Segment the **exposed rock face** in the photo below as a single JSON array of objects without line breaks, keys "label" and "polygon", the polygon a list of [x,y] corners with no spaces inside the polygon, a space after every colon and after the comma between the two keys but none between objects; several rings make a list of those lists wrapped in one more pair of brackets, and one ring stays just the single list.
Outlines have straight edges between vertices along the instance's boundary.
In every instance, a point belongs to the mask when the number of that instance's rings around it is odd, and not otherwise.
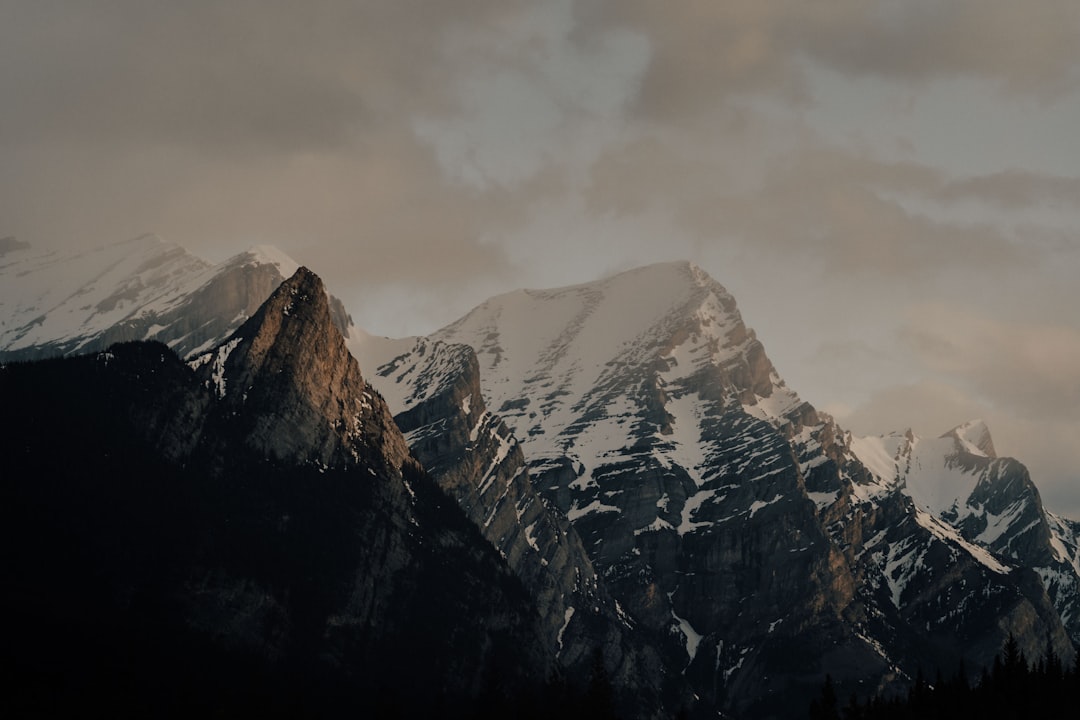
[{"label": "exposed rock face", "polygon": [[[0,260],[0,361],[26,360],[100,351],[117,342],[154,339],[168,344],[181,357],[213,347],[249,318],[286,277],[296,271],[297,263],[272,247],[256,247],[213,267],[177,245],[166,243],[154,236],[143,237],[81,253],[36,253],[24,243],[14,245]],[[339,300],[331,300],[333,321],[345,333],[350,321]]]},{"label": "exposed rock face", "polygon": [[[535,606],[495,551],[407,453],[406,445],[381,398],[368,389],[336,328],[319,278],[300,268],[226,344],[188,366],[160,343],[125,343],[98,355],[0,367],[0,393],[6,399],[2,430],[14,450],[6,475],[3,523],[5,667],[17,669],[15,703],[51,696],[59,709],[108,707],[123,714],[175,712],[175,697],[192,713],[237,711],[255,701],[276,713],[337,714],[357,711],[422,717],[435,712],[469,713],[487,698],[527,696],[547,679],[555,663]],[[56,453],[60,418],[64,452]]]},{"label": "exposed rock face", "polygon": [[[1010,629],[1029,645],[1044,646],[1047,632],[1065,649],[1062,627],[1036,576],[1008,565],[919,509],[910,498],[876,482],[833,421],[799,399],[779,378],[754,334],[743,325],[731,295],[697,268],[684,263],[643,268],[592,284],[550,291],[521,291],[492,299],[430,338],[469,345],[477,351],[484,401],[502,416],[518,438],[540,493],[567,514],[599,572],[623,607],[639,625],[668,638],[666,652],[680,660],[697,693],[718,709],[758,715],[789,712],[793,699],[813,690],[827,671],[847,689],[869,690],[913,675],[917,667],[949,666],[965,654],[971,668],[989,661]],[[979,436],[971,445],[993,448]]]},{"label": "exposed rock face", "polygon": [[368,388],[340,333],[326,331],[331,317],[329,301],[321,280],[307,268],[299,268],[222,346],[191,361],[202,381],[217,394],[218,404],[236,416],[249,447],[266,457],[298,464],[309,463],[319,467],[346,466],[377,453],[384,455],[390,468],[400,468],[409,452],[386,407]]},{"label": "exposed rock face", "polygon": [[385,390],[412,451],[442,487],[454,497],[483,534],[502,555],[536,601],[549,640],[567,677],[588,678],[596,651],[601,653],[627,717],[668,716],[681,704],[690,700],[677,673],[671,672],[599,581],[578,535],[562,513],[552,509],[533,487],[518,443],[503,422],[485,408],[475,353],[467,346],[420,340],[399,342],[370,337],[353,349],[374,371],[372,383]]},{"label": "exposed rock face", "polygon": [[[982,421],[976,421],[957,427],[937,439],[918,438],[912,435],[854,439],[852,449],[887,487],[909,498],[918,510],[969,542],[1038,573],[1074,644],[1080,639],[1080,566],[1077,560],[1075,524],[1047,512],[1025,466],[1013,458],[997,458],[989,430]],[[1058,654],[1069,660],[1074,651],[1063,638],[1056,637]],[[1030,640],[1023,648],[1029,655],[1041,653],[1046,646]]]}]

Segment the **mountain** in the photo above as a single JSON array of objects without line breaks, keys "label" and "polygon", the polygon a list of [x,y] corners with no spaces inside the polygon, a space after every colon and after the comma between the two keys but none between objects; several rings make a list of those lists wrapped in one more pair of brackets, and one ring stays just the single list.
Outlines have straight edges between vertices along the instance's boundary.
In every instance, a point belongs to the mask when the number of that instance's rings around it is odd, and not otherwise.
[{"label": "mountain", "polygon": [[11,683],[4,706],[19,713],[152,715],[263,712],[271,715],[373,713],[385,716],[468,716],[516,703],[540,709],[552,708],[547,680],[556,667],[535,604],[495,550],[413,459],[382,398],[369,388],[334,324],[325,290],[317,277],[302,267],[221,345],[185,364],[161,342],[133,342],[77,357],[0,366],[5,467],[1,553],[5,569],[2,664]]},{"label": "mountain", "polygon": [[[0,242],[5,351],[0,377],[15,480],[5,511],[5,563],[14,569],[5,630],[14,639],[4,657],[31,694],[48,695],[56,677],[76,701],[101,686],[149,704],[187,683],[198,711],[234,706],[251,686],[284,709],[353,707],[374,695],[383,711],[434,712],[413,689],[432,686],[444,709],[573,714],[574,708],[602,717],[605,702],[627,717],[664,717],[682,709],[744,717],[800,717],[829,674],[839,695],[902,692],[922,673],[987,667],[1010,635],[1029,659],[1051,648],[1071,663],[1077,632],[1078,525],[1045,511],[1027,470],[1016,460],[997,457],[986,425],[969,422],[940,438],[852,436],[787,387],[725,288],[689,262],[649,266],[580,286],[498,295],[432,336],[394,340],[350,332],[344,310],[306,269],[267,289],[287,263],[271,250],[255,250],[213,268],[151,237],[87,254],[86,262],[32,255],[21,243]],[[112,337],[151,337],[170,343],[133,342],[93,351]],[[11,359],[90,352],[80,357],[24,364]],[[115,679],[131,676],[146,686],[133,694]],[[115,635],[122,650],[94,657]],[[77,648],[59,665],[52,647]],[[238,679],[228,691],[213,676]]]},{"label": "mountain", "polygon": [[[41,255],[21,243],[2,259],[1,273],[18,280],[4,296],[4,310],[12,315],[0,362],[102,351],[114,341],[152,338],[166,343],[191,364],[221,406],[253,425],[245,442],[273,459],[319,467],[350,461],[351,445],[338,442],[336,428],[353,428],[355,419],[342,398],[368,396],[357,378],[319,371],[301,385],[318,402],[305,404],[264,378],[299,367],[311,372],[332,358],[336,367],[344,367],[338,345],[313,347],[312,325],[290,324],[297,336],[282,345],[263,339],[277,334],[277,328],[252,329],[257,316],[288,317],[296,300],[278,294],[255,312],[296,263],[274,248],[257,247],[214,267],[151,235],[84,253]],[[444,374],[462,389],[428,397],[423,409],[400,419],[412,436],[425,415],[434,429],[456,424],[455,448],[464,448],[463,432],[478,442],[456,461],[438,455],[439,434],[429,432],[429,441],[396,448],[397,455],[413,451],[425,466],[431,466],[442,489],[454,497],[527,587],[542,616],[547,648],[557,656],[559,671],[569,678],[589,678],[599,652],[625,712],[637,717],[653,716],[666,704],[677,706],[691,701],[679,674],[671,675],[653,648],[630,630],[628,617],[600,584],[579,539],[562,514],[547,507],[534,490],[510,432],[483,407],[474,360],[452,356]],[[184,426],[162,429],[173,437],[177,448],[164,447],[166,455],[181,460],[200,443],[212,443],[223,427]],[[354,328],[340,301],[327,294],[328,311],[334,325],[357,347],[375,348],[380,343]],[[257,441],[269,431],[257,424],[291,428],[289,432],[270,433],[271,441]],[[308,364],[300,366],[290,354],[299,348]],[[471,409],[458,407],[466,395],[475,403]],[[236,443],[229,426],[225,446]],[[370,356],[360,355],[364,365],[374,367]],[[486,479],[480,465],[492,470]]]},{"label": "mountain", "polygon": [[471,348],[418,338],[395,340],[356,333],[350,347],[370,373],[372,385],[384,393],[414,456],[425,466],[443,490],[456,499],[487,540],[499,551],[536,601],[548,639],[563,673],[569,677],[587,677],[598,657],[614,687],[618,704],[624,717],[669,716],[663,709],[691,705],[691,694],[676,668],[669,667],[653,646],[656,640],[630,619],[599,578],[576,530],[534,487],[519,444],[505,424],[484,405],[476,356]]},{"label": "mountain", "polygon": [[[0,362],[31,359],[99,351],[116,342],[156,339],[167,344],[182,357],[212,347],[250,317],[282,281],[296,270],[297,264],[277,249],[260,245],[214,266],[194,256],[178,246],[149,235],[82,252],[38,252],[25,243],[10,242],[0,248]],[[332,299],[332,312],[338,328],[347,333],[350,322],[339,300]]]},{"label": "mountain", "polygon": [[955,529],[966,540],[1037,571],[1075,646],[1080,644],[1080,524],[1047,511],[1025,465],[1014,459],[997,457],[988,426],[979,419],[957,427],[938,438],[920,438],[910,433],[855,439],[851,448],[879,480],[900,488],[918,508]]},{"label": "mountain", "polygon": [[568,517],[613,596],[637,625],[667,640],[664,651],[682,665],[697,694],[717,709],[748,715],[787,714],[830,673],[844,691],[866,692],[911,681],[920,667],[952,671],[964,660],[972,670],[988,664],[1011,632],[1030,656],[1043,650],[1048,636],[1071,659],[1073,650],[1038,575],[981,547],[867,469],[848,437],[830,418],[804,402],[782,381],[753,332],[744,326],[731,294],[695,265],[676,263],[641,268],[593,283],[548,291],[525,290],[494,297],[427,340],[471,346],[477,354],[483,400],[518,439],[539,493]]}]

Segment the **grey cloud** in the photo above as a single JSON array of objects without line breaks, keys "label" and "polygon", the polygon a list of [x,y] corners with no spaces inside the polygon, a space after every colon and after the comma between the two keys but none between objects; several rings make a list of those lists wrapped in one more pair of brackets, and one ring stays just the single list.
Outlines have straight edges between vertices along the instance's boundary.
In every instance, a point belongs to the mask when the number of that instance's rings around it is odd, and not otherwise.
[{"label": "grey cloud", "polygon": [[918,306],[910,311],[908,323],[901,336],[930,371],[951,378],[953,382],[964,385],[994,404],[1024,418],[1050,419],[1055,418],[1074,420],[1080,403],[1080,329],[1070,325],[1041,325],[1013,323],[969,309],[963,310],[940,304]]},{"label": "grey cloud", "polygon": [[[497,192],[481,195],[443,181],[433,151],[413,134],[409,117],[444,109],[452,68],[442,56],[442,40],[456,27],[489,24],[520,11],[524,4],[476,0],[455,3],[397,2],[124,2],[45,2],[5,4],[0,21],[0,110],[0,215],[8,225],[3,229],[35,244],[100,244],[151,230],[198,252],[235,252],[252,243],[276,243],[339,283],[381,283],[407,275],[422,283],[443,277],[446,282],[507,269],[501,249],[481,242],[514,215],[514,204]],[[537,180],[521,190],[536,193]]]},{"label": "grey cloud", "polygon": [[439,88],[445,83],[444,66],[436,60],[442,34],[450,27],[507,11],[486,0],[446,3],[323,0],[307,3],[243,0],[224,3],[199,0],[179,3],[157,0],[86,3],[49,1],[11,3],[0,26],[0,96],[7,98],[0,115],[5,143],[72,137],[91,141],[176,143],[214,153],[234,149],[268,152],[322,150],[350,144],[373,124],[400,121],[400,114],[440,102]]},{"label": "grey cloud", "polygon": [[986,78],[1008,91],[1050,99],[1077,88],[1080,72],[1075,49],[1080,42],[1080,6],[1056,0],[1022,3],[1007,0],[977,0],[892,2],[855,0],[809,3],[796,0],[694,0],[676,4],[634,0],[611,0],[586,14],[586,22],[599,26],[617,22],[646,31],[654,44],[654,57],[638,107],[643,118],[666,121],[689,113],[708,112],[740,95],[764,92],[797,105],[812,102],[804,82],[807,58],[852,75],[872,75],[897,81],[920,81],[959,75]]},{"label": "grey cloud", "polygon": [[682,156],[654,138],[612,150],[595,165],[588,197],[596,211],[637,212],[651,204],[675,206],[684,225],[703,239],[738,238],[762,251],[808,253],[827,270],[842,272],[856,271],[908,275],[945,272],[956,266],[993,268],[1014,267],[1029,261],[996,226],[942,220],[904,207],[903,196],[933,198],[944,181],[941,171],[918,164],[886,162],[856,152],[807,141],[763,166],[765,170],[755,182],[752,168],[731,169],[704,156]]},{"label": "grey cloud", "polygon": [[1038,205],[1059,206],[1080,208],[1080,177],[1058,177],[1014,169],[992,174],[960,179],[949,182],[940,191],[940,199],[947,202],[970,200],[985,202],[1005,209],[1016,210]]},{"label": "grey cloud", "polygon": [[1080,75],[1075,49],[1080,39],[1080,8],[1074,3],[1056,1],[1017,3],[1005,0],[964,0],[946,3],[929,0],[901,3],[878,3],[871,10],[851,13],[848,22],[838,19],[817,25],[803,47],[810,55],[841,70],[855,74],[871,73],[891,78],[919,80],[951,75],[965,75],[989,78],[1007,91],[1049,98],[1076,88]]},{"label": "grey cloud", "polygon": [[[920,435],[936,436],[965,421],[986,416],[991,412],[989,407],[951,384],[933,379],[924,379],[910,384],[888,385],[880,388],[863,404],[837,419],[843,427],[861,435],[883,434],[911,429]],[[897,419],[902,418],[903,426],[896,426]]]}]

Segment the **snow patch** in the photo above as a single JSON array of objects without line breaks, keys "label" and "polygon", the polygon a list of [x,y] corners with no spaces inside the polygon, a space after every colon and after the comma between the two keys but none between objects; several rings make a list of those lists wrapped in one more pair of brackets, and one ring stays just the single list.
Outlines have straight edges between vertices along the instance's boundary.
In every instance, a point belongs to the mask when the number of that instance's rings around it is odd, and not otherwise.
[{"label": "snow patch", "polygon": [[564,611],[564,619],[562,625],[559,630],[557,636],[557,643],[560,651],[560,653],[563,647],[563,636],[571,620],[575,613],[575,608],[571,606]]}]

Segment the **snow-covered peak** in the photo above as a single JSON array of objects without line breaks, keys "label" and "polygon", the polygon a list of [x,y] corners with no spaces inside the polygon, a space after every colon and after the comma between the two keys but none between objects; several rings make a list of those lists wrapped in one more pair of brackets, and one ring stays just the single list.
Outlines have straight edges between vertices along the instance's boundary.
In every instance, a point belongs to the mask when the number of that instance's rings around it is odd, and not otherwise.
[{"label": "snow-covered peak", "polygon": [[149,234],[92,249],[72,251],[41,251],[21,243],[7,242],[11,250],[0,255],[0,357],[19,359],[87,352],[124,340],[156,339],[169,344],[179,353],[199,352],[219,343],[257,308],[281,282],[295,272],[299,264],[274,247],[256,246],[215,266],[156,236]]},{"label": "snow-covered peak", "polygon": [[[804,403],[779,378],[752,331],[745,327],[732,296],[703,270],[686,261],[645,266],[590,283],[547,290],[521,290],[492,298],[428,339],[470,346],[476,351],[484,403],[511,427],[536,472],[569,462],[582,479],[626,454],[628,448],[653,448],[651,457],[661,467],[680,466],[698,483],[717,468],[701,445],[723,408],[741,408],[750,423],[762,420],[785,432],[800,430]],[[584,498],[577,509],[608,507]]]},{"label": "snow-covered peak", "polygon": [[300,266],[296,261],[277,247],[269,245],[256,245],[226,261],[226,264],[243,264],[268,265],[276,267],[283,278],[290,278]]},{"label": "snow-covered peak", "polygon": [[516,394],[524,383],[542,383],[580,398],[621,368],[638,365],[671,352],[695,330],[705,335],[712,348],[729,347],[747,338],[732,297],[705,273],[687,262],[654,264],[625,272],[595,282],[548,290],[520,290],[491,298],[458,321],[432,335],[433,339],[469,344],[477,350],[482,372],[496,408]]},{"label": "snow-covered peak", "polygon": [[945,433],[942,437],[951,437],[955,439],[962,450],[973,455],[992,458],[997,457],[990,432],[984,421],[979,418],[962,424]]},{"label": "snow-covered peak", "polygon": [[15,350],[48,344],[56,341],[91,337],[129,317],[149,304],[166,304],[180,285],[188,292],[192,280],[203,279],[212,266],[177,246],[152,235],[145,235],[131,240],[82,251],[37,251],[30,249],[5,255],[0,267],[0,350]]}]

